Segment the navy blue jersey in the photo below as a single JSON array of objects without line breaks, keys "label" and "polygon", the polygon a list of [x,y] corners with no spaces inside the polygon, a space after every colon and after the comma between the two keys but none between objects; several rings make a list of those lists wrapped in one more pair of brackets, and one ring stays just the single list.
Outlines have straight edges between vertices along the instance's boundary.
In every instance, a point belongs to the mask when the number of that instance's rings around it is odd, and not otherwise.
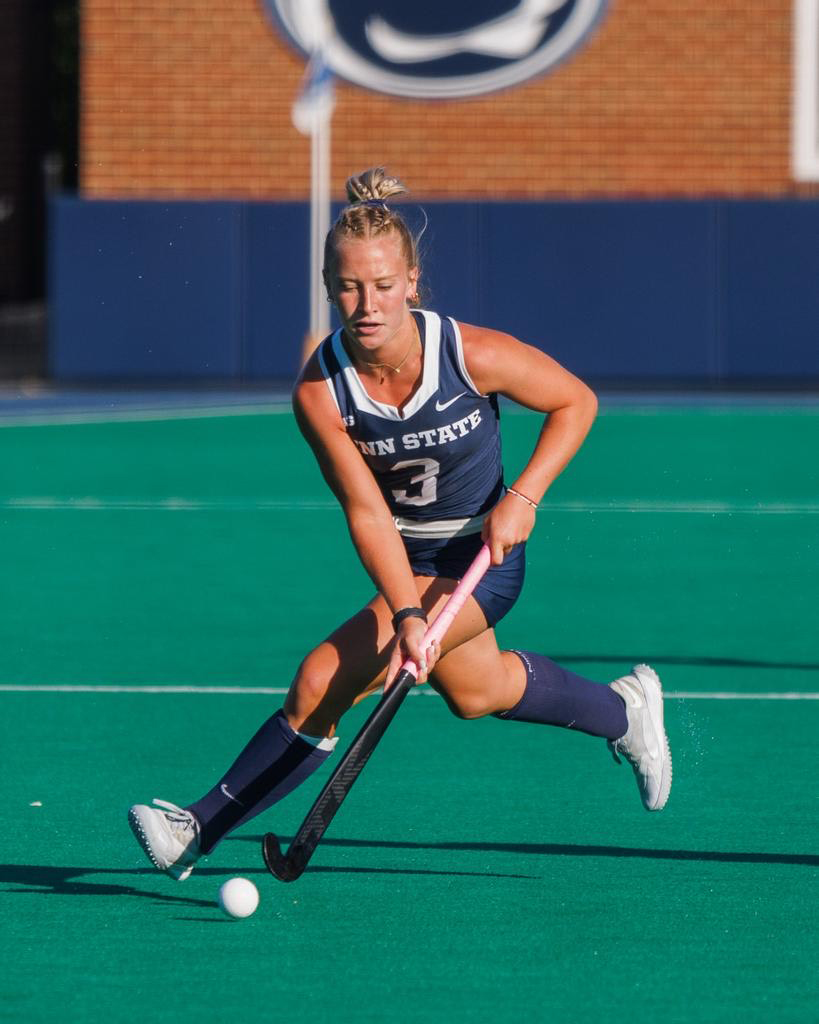
[{"label": "navy blue jersey", "polygon": [[496,394],[482,395],[475,386],[465,366],[461,336],[456,322],[430,311],[413,310],[423,349],[422,384],[402,410],[370,398],[342,343],[340,329],[324,340],[319,349],[320,366],[348,432],[372,471],[393,515],[422,521],[470,517],[487,512],[502,495],[502,473],[498,402]]}]

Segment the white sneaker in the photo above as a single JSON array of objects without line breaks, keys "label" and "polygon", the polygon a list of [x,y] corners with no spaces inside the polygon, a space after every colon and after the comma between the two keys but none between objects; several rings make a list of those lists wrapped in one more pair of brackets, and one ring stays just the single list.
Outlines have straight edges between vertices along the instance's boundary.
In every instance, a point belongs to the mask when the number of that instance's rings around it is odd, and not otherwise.
[{"label": "white sneaker", "polygon": [[622,753],[632,766],[645,808],[650,811],[662,810],[668,800],[672,779],[671,755],[663,723],[663,698],[661,684],[657,674],[648,665],[635,665],[631,673],[609,684],[625,701],[628,725],[627,734],[616,740],[608,740],[608,746],[617,762],[621,763],[618,753]]},{"label": "white sneaker", "polygon": [[128,812],[129,824],[138,842],[154,866],[180,881],[187,879],[200,856],[199,847],[199,824],[191,813],[171,803],[154,798],[153,803],[158,806],[133,805]]}]

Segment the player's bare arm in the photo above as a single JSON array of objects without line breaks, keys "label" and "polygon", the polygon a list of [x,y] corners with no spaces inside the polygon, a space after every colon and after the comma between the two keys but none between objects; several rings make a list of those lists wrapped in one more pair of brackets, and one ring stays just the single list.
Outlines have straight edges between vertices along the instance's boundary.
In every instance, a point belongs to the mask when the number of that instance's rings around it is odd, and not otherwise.
[{"label": "player's bare arm", "polygon": [[[293,407],[299,428],[313,451],[323,476],[343,509],[351,537],[364,567],[393,614],[404,608],[418,606],[419,598],[414,576],[399,534],[396,530],[389,510],[370,470],[349,437],[323,380],[312,378],[312,368],[309,362],[293,393]],[[423,619],[408,617],[400,623],[397,631],[399,642],[391,660],[388,680],[392,679],[404,657],[411,657],[420,665],[419,681],[424,682],[435,661],[435,652],[421,647],[426,627]]]},{"label": "player's bare arm", "polygon": [[591,427],[597,411],[597,400],[591,389],[548,355],[502,332],[461,324],[465,362],[475,385],[484,394],[496,392],[528,408],[548,414],[529,462],[510,487],[510,491],[487,518],[483,534],[492,551],[493,565],[502,562],[504,552],[528,538],[534,526],[536,505],[581,446]]}]

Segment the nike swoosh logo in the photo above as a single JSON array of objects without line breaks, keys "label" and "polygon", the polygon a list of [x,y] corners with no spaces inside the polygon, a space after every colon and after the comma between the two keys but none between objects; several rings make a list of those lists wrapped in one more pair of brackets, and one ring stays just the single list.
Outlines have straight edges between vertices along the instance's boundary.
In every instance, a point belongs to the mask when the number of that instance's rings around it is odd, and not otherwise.
[{"label": "nike swoosh logo", "polygon": [[657,761],[660,756],[660,748],[658,738],[655,734],[654,736],[647,735],[647,729],[644,721],[642,730],[644,743],[647,752],[651,761]]},{"label": "nike swoosh logo", "polygon": [[460,398],[467,394],[467,392],[462,392],[446,402],[442,403],[436,400],[435,407],[436,411],[440,412],[445,410]]},{"label": "nike swoosh logo", "polygon": [[244,807],[244,804],[231,794],[228,790],[226,784],[220,784],[220,791],[230,800],[238,804],[239,806]]}]

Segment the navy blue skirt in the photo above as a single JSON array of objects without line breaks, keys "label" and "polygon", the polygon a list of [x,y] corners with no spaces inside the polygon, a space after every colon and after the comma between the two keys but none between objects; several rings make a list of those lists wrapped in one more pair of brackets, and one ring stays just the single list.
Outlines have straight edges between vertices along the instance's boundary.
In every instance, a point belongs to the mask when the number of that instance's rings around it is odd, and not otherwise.
[{"label": "navy blue skirt", "polygon": [[[480,533],[465,537],[449,539],[433,539],[403,538],[412,570],[419,575],[461,579],[482,546]],[[473,595],[483,612],[490,627],[496,625],[514,605],[522,589],[525,575],[525,542],[515,546],[506,556],[501,566],[491,566],[475,589]]]}]

